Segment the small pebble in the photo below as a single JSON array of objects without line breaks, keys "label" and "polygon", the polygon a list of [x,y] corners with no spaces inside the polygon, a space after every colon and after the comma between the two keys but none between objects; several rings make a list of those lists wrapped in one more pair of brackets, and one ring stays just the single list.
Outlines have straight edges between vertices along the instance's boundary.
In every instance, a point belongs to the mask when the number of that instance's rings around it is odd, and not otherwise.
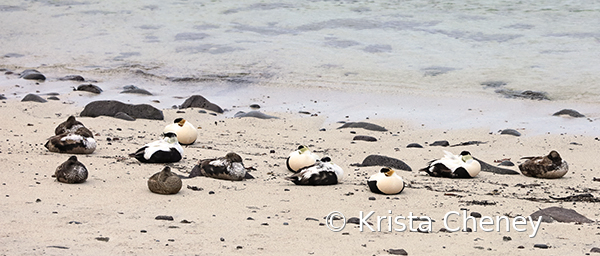
[{"label": "small pebble", "polygon": [[477,218],[481,218],[482,216],[480,213],[476,212],[472,212],[471,211],[470,216]]},{"label": "small pebble", "polygon": [[411,143],[407,145],[407,148],[423,148],[423,146],[417,143]]},{"label": "small pebble", "polygon": [[548,249],[549,247],[548,245],[544,244],[534,244],[534,248]]},{"label": "small pebble", "polygon": [[175,219],[171,216],[163,215],[159,215],[155,217],[155,220],[167,220],[172,221]]},{"label": "small pebble", "polygon": [[389,254],[394,255],[408,255],[408,253],[403,249],[389,249],[388,252]]},{"label": "small pebble", "polygon": [[109,242],[107,241],[109,241],[109,237],[96,237],[95,239],[99,241]]},{"label": "small pebble", "polygon": [[507,236],[503,236],[503,241],[510,241],[513,239],[511,237]]},{"label": "small pebble", "polygon": [[448,141],[444,140],[440,140],[442,141],[436,141],[429,145],[432,146],[439,146],[446,147],[450,145]]},{"label": "small pebble", "polygon": [[368,200],[376,200],[376,198],[374,197],[369,197]]}]

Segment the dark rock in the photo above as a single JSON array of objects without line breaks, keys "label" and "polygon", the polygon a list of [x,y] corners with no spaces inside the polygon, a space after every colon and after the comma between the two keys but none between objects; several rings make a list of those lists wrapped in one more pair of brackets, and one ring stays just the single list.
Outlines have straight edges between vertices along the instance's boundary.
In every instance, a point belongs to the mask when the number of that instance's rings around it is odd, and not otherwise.
[{"label": "dark rock", "polygon": [[563,109],[553,114],[553,116],[567,115],[572,117],[579,118],[584,117],[586,116],[582,114],[575,110],[571,109]]},{"label": "dark rock", "polygon": [[95,85],[91,84],[81,84],[83,85],[79,85],[76,89],[78,91],[85,91],[97,94],[100,94],[103,90],[99,87]]},{"label": "dark rock", "polygon": [[155,220],[167,220],[172,221],[175,219],[171,216],[163,215],[159,215],[155,217]]},{"label": "dark rock", "polygon": [[249,107],[253,109],[260,109],[261,108],[260,105],[256,104],[251,104]]},{"label": "dark rock", "polygon": [[423,148],[423,146],[417,143],[411,143],[407,145],[407,148]]},{"label": "dark rock", "polygon": [[278,117],[264,114],[264,113],[257,111],[251,111],[247,113],[242,111],[239,111],[233,116],[238,118],[251,117],[262,119],[279,119]]},{"label": "dark rock", "polygon": [[554,206],[548,208],[542,209],[535,212],[530,215],[531,219],[537,220],[542,215],[542,222],[551,222],[555,221],[560,222],[567,222],[588,223],[592,223],[593,221],[578,213],[574,210]]},{"label": "dark rock", "polygon": [[521,133],[513,129],[505,129],[501,131],[500,134],[506,135],[521,136]]},{"label": "dark rock", "polygon": [[307,220],[314,221],[320,221],[318,219],[310,217],[308,217],[304,219],[306,220],[309,221]]},{"label": "dark rock", "polygon": [[189,108],[194,107],[206,109],[212,111],[219,113],[223,113],[224,112],[222,108],[215,104],[209,101],[202,96],[200,95],[193,95],[184,101],[184,102],[181,106],[181,108]]},{"label": "dark rock", "polygon": [[524,249],[525,247],[521,245],[516,248],[520,249]]},{"label": "dark rock", "polygon": [[86,105],[80,116],[94,117],[101,116],[109,116],[114,117],[118,112],[122,112],[134,118],[138,118],[156,120],[164,120],[164,116],[161,110],[159,110],[152,106],[147,104],[137,104],[139,105],[126,104],[118,101],[108,100],[103,101],[95,101],[90,103]]},{"label": "dark rock", "polygon": [[47,246],[47,248],[51,248],[62,249],[69,249],[69,247],[63,246]]},{"label": "dark rock", "polygon": [[133,85],[128,85],[123,87],[124,90],[119,93],[123,93],[140,94],[145,95],[154,95],[148,91],[144,89],[142,89]]},{"label": "dark rock", "polygon": [[481,218],[482,216],[480,213],[476,212],[471,212],[470,215],[471,216],[475,218]]},{"label": "dark rock", "polygon": [[369,197],[368,200],[373,200],[373,201],[377,199],[374,197]]},{"label": "dark rock", "polygon": [[547,249],[549,248],[549,246],[545,244],[534,244],[534,248]]},{"label": "dark rock", "polygon": [[487,82],[482,82],[481,85],[492,88],[496,88],[501,87],[507,84],[506,82],[502,81],[485,81]]},{"label": "dark rock", "polygon": [[123,112],[117,112],[114,116],[115,118],[122,119],[128,121],[135,121],[136,119]]},{"label": "dark rock", "polygon": [[444,140],[440,140],[442,141],[436,141],[429,145],[432,146],[439,146],[446,147],[450,145],[448,141]]},{"label": "dark rock", "polygon": [[388,131],[388,130],[381,126],[370,123],[364,122],[347,122],[349,123],[345,123],[341,126],[336,129],[349,128],[362,128],[367,130],[378,131]]},{"label": "dark rock", "polygon": [[58,79],[58,80],[65,81],[77,81],[82,82],[86,80],[81,76],[79,75],[67,75],[67,76],[59,78]]},{"label": "dark rock", "polygon": [[109,237],[96,237],[95,239],[99,241],[109,242],[107,241],[109,241]]},{"label": "dark rock", "polygon": [[600,253],[600,248],[596,247],[593,247],[590,251],[590,253]]},{"label": "dark rock", "polygon": [[388,252],[389,254],[394,255],[408,255],[408,253],[403,249],[389,249]]},{"label": "dark rock", "polygon": [[521,91],[517,91],[510,89],[497,89],[495,92],[503,95],[508,98],[521,98],[535,100],[550,100],[545,92],[538,92],[529,90]]},{"label": "dark rock", "polygon": [[376,138],[371,136],[358,135],[354,137],[353,140],[359,140],[363,141],[376,142],[377,140]]},{"label": "dark rock", "polygon": [[401,160],[385,156],[377,155],[370,155],[365,158],[361,164],[355,163],[357,164],[351,164],[351,166],[365,167],[370,166],[379,166],[390,167],[395,169],[399,169],[407,171],[412,171],[412,169],[407,164],[402,161]]},{"label": "dark rock", "polygon": [[46,78],[43,74],[36,70],[32,69],[26,69],[28,70],[24,70],[20,75],[20,79],[21,78],[28,80],[45,80]]},{"label": "dark rock", "polygon": [[468,141],[466,142],[462,142],[457,144],[451,145],[449,146],[452,147],[461,146],[476,145],[485,144],[488,142],[476,141]]},{"label": "dark rock", "polygon": [[360,219],[357,217],[353,217],[349,218],[346,222],[348,223],[355,224],[360,224]]},{"label": "dark rock", "polygon": [[503,236],[503,241],[510,241],[513,239],[511,237],[507,236]]},{"label": "dark rock", "polygon": [[59,98],[55,96],[52,96],[47,98],[49,100],[54,100],[59,101],[60,99]]},{"label": "dark rock", "polygon": [[512,162],[508,160],[506,160],[502,161],[502,162],[497,165],[499,166],[514,166],[516,165]]},{"label": "dark rock", "polygon": [[0,94],[0,100],[6,100],[7,99],[4,94]]},{"label": "dark rock", "polygon": [[[17,58],[24,57],[25,55],[17,53],[8,53],[3,56],[3,57],[8,58]],[[2,11],[6,10],[6,5],[2,6],[2,10],[1,8],[0,11]],[[12,7],[11,5],[10,7]]]},{"label": "dark rock", "polygon": [[31,101],[35,102],[44,103],[48,101],[37,95],[33,94],[28,94],[21,100],[22,102]]},{"label": "dark rock", "polygon": [[500,168],[489,164],[479,159],[475,158],[474,159],[476,160],[480,163],[481,167],[481,171],[486,172],[490,172],[498,174],[517,175],[521,174],[520,173],[516,171],[504,168]]}]

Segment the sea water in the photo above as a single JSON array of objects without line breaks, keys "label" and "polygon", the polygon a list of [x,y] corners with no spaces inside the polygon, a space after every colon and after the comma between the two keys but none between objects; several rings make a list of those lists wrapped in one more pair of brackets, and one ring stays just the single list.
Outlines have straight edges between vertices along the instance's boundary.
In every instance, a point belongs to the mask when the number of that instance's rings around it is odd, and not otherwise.
[{"label": "sea water", "polygon": [[[15,87],[15,75],[0,76],[0,93],[17,98],[34,91],[68,93],[75,84],[55,80],[62,75],[79,74],[95,82],[106,91],[98,96],[71,96],[70,100],[82,105],[92,100],[114,99],[135,103],[149,103],[158,97],[157,107],[167,108],[194,94],[200,94],[227,109],[261,102],[266,112],[306,110],[328,116],[331,120],[377,118],[398,118],[428,127],[449,129],[487,127],[491,129],[522,128],[533,134],[547,132],[600,134],[594,122],[600,115],[600,1],[501,1],[483,0],[425,1],[185,1],[53,1],[49,0],[31,1],[4,0],[0,5],[0,67],[18,72],[33,67],[50,77],[45,83],[18,80],[20,87]],[[550,100],[505,99],[497,90],[516,91],[529,90],[543,92]],[[156,94],[150,98],[117,93],[126,84],[133,84]],[[581,119],[554,117],[550,115],[563,108],[574,108],[588,117]]]}]

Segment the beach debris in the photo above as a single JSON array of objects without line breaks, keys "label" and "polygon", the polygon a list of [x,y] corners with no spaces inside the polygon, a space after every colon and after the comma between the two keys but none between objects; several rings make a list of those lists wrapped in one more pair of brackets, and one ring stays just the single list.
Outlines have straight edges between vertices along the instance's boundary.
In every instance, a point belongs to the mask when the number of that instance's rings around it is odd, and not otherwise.
[{"label": "beach debris", "polygon": [[81,76],[79,75],[69,75],[59,78],[58,79],[58,80],[63,81],[75,81],[82,82],[86,80]]},{"label": "beach debris", "polygon": [[116,118],[128,121],[135,121],[136,119],[123,112],[118,112],[113,116]]},{"label": "beach debris", "polygon": [[506,129],[499,131],[501,133],[499,134],[506,135],[521,136],[521,133],[513,129]]},{"label": "beach debris", "polygon": [[96,237],[95,239],[99,241],[107,242],[109,241],[109,237]]},{"label": "beach debris", "polygon": [[149,190],[154,193],[161,194],[175,194],[179,192],[182,186],[182,182],[180,177],[175,174],[171,172],[170,166],[165,166],[162,171],[156,173],[150,177],[147,183]]},{"label": "beach debris", "polygon": [[503,236],[503,241],[510,241],[513,239],[509,236]]},{"label": "beach debris", "polygon": [[549,248],[549,246],[545,244],[534,244],[534,248],[547,249]]},{"label": "beach debris", "polygon": [[103,90],[99,87],[95,85],[91,84],[81,84],[83,85],[79,85],[76,89],[78,91],[85,91],[97,94],[100,94]]},{"label": "beach debris", "polygon": [[48,100],[44,99],[38,95],[32,94],[28,94],[21,100],[23,102],[30,101],[42,103],[48,102],[46,101]]},{"label": "beach debris", "polygon": [[387,129],[381,126],[374,124],[366,122],[349,122],[345,123],[341,126],[336,129],[351,128],[362,128],[367,130],[378,131],[388,131]]},{"label": "beach debris", "polygon": [[219,113],[223,113],[224,112],[222,108],[217,105],[213,103],[212,103],[202,96],[200,95],[193,95],[184,101],[180,108],[192,108],[194,107],[201,108]]},{"label": "beach debris", "polygon": [[534,212],[529,216],[533,219],[537,219],[542,215],[542,222],[550,223],[555,221],[560,222],[567,223],[571,222],[580,223],[590,223],[595,222],[571,209],[562,208],[560,207],[555,206],[543,209]]},{"label": "beach debris", "polygon": [[496,93],[504,95],[507,98],[521,98],[533,100],[550,100],[548,97],[546,92],[533,91],[529,90],[519,91],[511,89],[507,89],[501,88],[503,89],[499,89],[495,90]]},{"label": "beach debris", "polygon": [[188,185],[187,184],[187,188],[194,191],[202,191],[205,190],[201,187],[194,186]]},{"label": "beach debris", "polygon": [[46,80],[46,78],[43,74],[38,71],[34,69],[26,69],[28,70],[24,70],[20,75],[20,79],[21,78],[28,80],[42,80],[40,81]]},{"label": "beach debris", "polygon": [[487,81],[485,82],[479,83],[489,88],[496,88],[501,87],[505,85],[507,85],[507,83],[503,81]]},{"label": "beach debris", "polygon": [[172,221],[175,219],[171,216],[167,215],[159,215],[155,217],[155,220],[165,220]]},{"label": "beach debris", "polygon": [[497,167],[489,164],[479,159],[475,158],[473,159],[478,160],[481,166],[481,171],[485,172],[489,172],[498,174],[513,175],[517,175],[520,173],[519,172],[512,170],[504,168]]},{"label": "beach debris", "polygon": [[412,171],[411,167],[409,166],[404,162],[398,159],[380,155],[368,155],[360,164],[358,163],[351,164],[351,166],[363,167],[374,166],[378,166],[389,167],[406,171]]},{"label": "beach debris", "polygon": [[279,119],[279,117],[268,115],[263,113],[259,111],[253,111],[247,112],[247,113],[243,111],[239,111],[233,116],[238,118],[251,117],[262,119]]},{"label": "beach debris", "polygon": [[587,193],[583,193],[585,194],[580,194],[571,196],[561,197],[557,197],[549,196],[551,199],[563,201],[568,202],[600,202],[600,198],[597,198],[592,195],[593,194]]},{"label": "beach debris", "polygon": [[476,141],[468,141],[466,142],[462,142],[457,144],[451,145],[449,146],[452,147],[461,146],[476,145],[485,144],[488,142]]},{"label": "beach debris", "polygon": [[411,143],[406,146],[408,148],[423,148],[423,146],[417,143]]},{"label": "beach debris", "polygon": [[0,94],[0,100],[6,100],[7,99],[4,94]]},{"label": "beach debris", "polygon": [[138,87],[134,85],[127,85],[123,87],[123,91],[119,92],[122,93],[140,94],[143,95],[153,95],[153,94],[146,90]]},{"label": "beach debris", "polygon": [[107,116],[114,117],[116,113],[121,112],[125,113],[130,116],[134,118],[139,118],[155,120],[164,120],[164,116],[162,111],[150,105],[146,104],[139,104],[135,105],[131,104],[126,104],[118,101],[110,100],[104,100],[100,101],[95,101],[87,104],[84,109],[79,115],[83,117],[88,117]]},{"label": "beach debris", "polygon": [[563,109],[553,114],[553,116],[557,116],[566,115],[576,118],[586,117],[582,114],[575,110],[571,109]]},{"label": "beach debris", "polygon": [[51,248],[62,249],[69,249],[69,247],[63,246],[56,246],[52,245],[54,246],[47,246],[47,248]]},{"label": "beach debris", "polygon": [[407,255],[409,254],[405,251],[407,250],[401,249],[389,249],[388,252],[389,254],[394,255]]},{"label": "beach debris", "polygon": [[378,140],[375,137],[362,135],[358,135],[353,138],[353,140],[357,141],[356,140],[372,142],[376,142]]},{"label": "beach debris", "polygon": [[515,165],[512,161],[508,160],[505,160],[501,162],[497,165],[500,166],[515,166]]},{"label": "beach debris", "polygon": [[458,201],[467,205],[480,205],[482,206],[495,205],[498,203],[496,202],[485,200],[472,200],[468,201]]},{"label": "beach debris", "polygon": [[432,146],[439,146],[446,147],[450,145],[448,141],[444,140],[439,140],[441,141],[436,141],[429,145]]}]

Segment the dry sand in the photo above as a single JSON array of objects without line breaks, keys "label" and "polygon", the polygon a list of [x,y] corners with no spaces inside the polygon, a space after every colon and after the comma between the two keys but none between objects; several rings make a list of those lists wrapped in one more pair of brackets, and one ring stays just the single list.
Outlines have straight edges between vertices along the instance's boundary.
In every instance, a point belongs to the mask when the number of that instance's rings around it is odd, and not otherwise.
[{"label": "dry sand", "polygon": [[[182,113],[164,109],[165,121],[139,120],[130,122],[109,117],[77,118],[95,133],[99,146],[93,154],[78,157],[91,173],[86,183],[80,184],[62,184],[51,177],[56,167],[71,155],[48,152],[43,145],[56,126],[70,115],[78,115],[82,107],[52,101],[47,103],[19,102],[16,98],[0,102],[0,113],[4,118],[0,130],[1,194],[0,254],[7,255],[109,255],[125,254],[142,255],[233,255],[237,254],[296,255],[388,255],[387,249],[404,249],[410,255],[442,254],[446,255],[499,254],[528,255],[534,254],[581,255],[600,245],[599,203],[555,201],[548,197],[591,193],[597,197],[600,183],[592,179],[599,176],[598,139],[590,136],[552,135],[518,137],[488,133],[489,129],[449,130],[433,130],[404,124],[399,120],[364,120],[386,127],[390,132],[378,132],[359,129],[336,129],[340,124],[324,122],[327,117],[285,113],[268,113],[281,119],[228,118],[198,113],[198,109],[187,109]],[[201,128],[196,144],[186,146],[183,160],[172,165],[174,172],[186,174],[199,159],[222,156],[232,151],[242,155],[246,166],[257,168],[252,173],[257,179],[238,182],[201,178],[185,179],[182,190],[176,195],[151,194],[146,185],[148,177],[164,168],[162,164],[142,164],[126,155],[146,143],[156,140],[165,125],[177,117],[183,117]],[[499,175],[483,172],[475,179],[457,180],[430,177],[418,172],[431,159],[442,156],[444,149],[457,153],[467,149],[476,157],[489,163],[506,157],[518,164],[521,156],[542,155],[555,148],[569,163],[570,171],[561,179],[543,180],[517,175]],[[552,206],[573,209],[596,222],[591,224],[543,223],[535,238],[530,238],[532,228],[528,222],[525,232],[510,231],[488,232],[440,232],[446,212],[465,210],[488,216],[528,216],[536,210]],[[342,183],[332,186],[296,186],[282,178],[291,174],[285,167],[285,157],[300,144],[306,144],[320,156],[330,156],[345,172]],[[432,232],[360,232],[357,224],[348,224],[342,232],[333,232],[323,225],[325,215],[338,210],[347,218],[358,217],[360,212],[376,211],[368,222],[377,223],[376,216],[416,215],[432,217]],[[413,168],[412,172],[398,171],[408,185],[402,194],[391,196],[372,194],[366,185],[365,179],[381,167],[354,167],[349,164],[361,162],[369,154],[379,154],[401,159]],[[425,145],[437,140],[447,140],[452,144],[476,139],[487,144],[446,148]],[[351,141],[355,135],[369,135],[378,138],[377,142]],[[171,215],[174,221],[154,220],[158,215]],[[472,205],[473,200],[493,202],[496,205]],[[422,144],[424,148],[405,148],[411,142]],[[549,249],[534,248],[534,244],[547,244]],[[198,186],[202,191],[190,190],[186,186]],[[449,223],[459,227],[461,221]],[[525,200],[537,197],[543,201]]]}]

